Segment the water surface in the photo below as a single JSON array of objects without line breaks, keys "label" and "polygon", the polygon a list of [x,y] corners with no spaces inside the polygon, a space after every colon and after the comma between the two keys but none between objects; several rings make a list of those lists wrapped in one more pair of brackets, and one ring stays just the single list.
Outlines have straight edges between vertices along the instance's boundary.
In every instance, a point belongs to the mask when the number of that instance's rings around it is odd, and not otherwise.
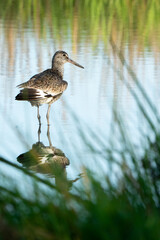
[{"label": "water surface", "polygon": [[[54,52],[61,49],[67,52],[71,58],[84,66],[84,70],[70,64],[65,64],[64,78],[68,83],[68,87],[61,98],[52,105],[50,117],[51,124],[50,131],[51,140],[54,147],[61,149],[70,162],[67,168],[67,175],[69,179],[74,179],[79,173],[83,172],[84,165],[97,172],[107,171],[108,167],[103,157],[103,150],[96,139],[91,135],[87,126],[105,141],[107,147],[113,139],[118,139],[118,133],[116,136],[115,118],[113,113],[116,108],[121,115],[129,137],[135,146],[140,146],[142,139],[141,132],[149,134],[149,127],[144,120],[135,100],[130,92],[126,87],[125,82],[128,81],[131,89],[137,91],[138,95],[145,105],[142,96],[138,92],[137,87],[127,70],[121,63],[118,55],[114,52],[110,39],[116,44],[137,76],[138,80],[147,93],[154,105],[158,106],[160,101],[160,89],[159,68],[160,50],[159,41],[160,35],[157,8],[154,4],[143,1],[139,6],[138,11],[135,5],[127,2],[117,5],[108,1],[84,1],[80,3],[76,1],[53,1],[48,1],[31,4],[22,2],[17,0],[13,7],[8,0],[1,4],[0,31],[0,115],[0,134],[1,138],[0,155],[9,160],[20,165],[16,160],[19,155],[32,149],[32,145],[38,143],[38,121],[36,117],[36,108],[31,106],[28,102],[15,102],[15,96],[18,92],[17,85],[27,80],[33,75],[50,67]],[[40,140],[45,146],[49,146],[47,134],[47,124],[45,116],[48,106],[44,105],[40,109],[42,120],[42,126]],[[119,77],[116,70],[123,74],[123,82]],[[3,166],[5,171],[10,174],[10,168]],[[93,150],[86,142],[87,137],[92,145]],[[86,137],[81,132],[82,127]],[[153,118],[152,111],[149,116]]]}]

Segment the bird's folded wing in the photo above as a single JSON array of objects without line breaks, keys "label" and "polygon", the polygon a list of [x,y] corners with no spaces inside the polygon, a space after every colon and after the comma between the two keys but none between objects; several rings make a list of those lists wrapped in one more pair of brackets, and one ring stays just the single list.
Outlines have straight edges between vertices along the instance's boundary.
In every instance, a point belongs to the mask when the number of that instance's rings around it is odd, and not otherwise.
[{"label": "bird's folded wing", "polygon": [[53,96],[55,96],[61,93],[65,90],[67,86],[67,82],[64,81],[60,79],[57,75],[51,74],[51,73],[50,69],[46,70],[45,71],[35,75],[28,81],[24,83],[18,85],[17,87],[21,88],[30,89],[34,89],[38,91],[42,90],[41,95],[44,91],[44,93],[50,94]]}]

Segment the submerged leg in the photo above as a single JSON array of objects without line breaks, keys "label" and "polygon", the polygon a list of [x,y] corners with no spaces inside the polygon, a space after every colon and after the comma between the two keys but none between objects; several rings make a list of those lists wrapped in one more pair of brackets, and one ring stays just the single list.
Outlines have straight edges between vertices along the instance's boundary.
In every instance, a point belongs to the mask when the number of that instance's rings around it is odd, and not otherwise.
[{"label": "submerged leg", "polygon": [[38,133],[38,142],[40,142],[41,129],[41,124],[39,124]]},{"label": "submerged leg", "polygon": [[41,124],[41,118],[39,112],[39,104],[37,107],[37,116],[39,123],[40,126]]},{"label": "submerged leg", "polygon": [[50,103],[48,106],[47,116],[46,114],[47,121],[48,127],[50,125],[49,122],[49,116],[51,105]]}]

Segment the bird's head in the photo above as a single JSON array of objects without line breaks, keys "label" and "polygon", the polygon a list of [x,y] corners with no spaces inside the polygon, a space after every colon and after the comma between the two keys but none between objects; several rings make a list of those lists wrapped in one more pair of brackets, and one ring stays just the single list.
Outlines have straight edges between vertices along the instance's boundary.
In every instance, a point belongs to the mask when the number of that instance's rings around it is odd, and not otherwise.
[{"label": "bird's head", "polygon": [[68,54],[64,51],[57,51],[54,55],[52,61],[52,67],[54,64],[58,65],[56,64],[62,65],[66,63],[67,62],[74,64],[76,66],[77,66],[81,68],[85,68],[71,59],[69,58]]}]

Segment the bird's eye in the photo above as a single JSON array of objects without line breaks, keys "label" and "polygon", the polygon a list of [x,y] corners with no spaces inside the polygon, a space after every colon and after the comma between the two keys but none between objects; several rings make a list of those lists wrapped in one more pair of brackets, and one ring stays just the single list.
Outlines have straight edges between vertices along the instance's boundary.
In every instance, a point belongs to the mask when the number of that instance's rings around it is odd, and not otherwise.
[{"label": "bird's eye", "polygon": [[63,56],[66,56],[66,54],[63,54]]}]

